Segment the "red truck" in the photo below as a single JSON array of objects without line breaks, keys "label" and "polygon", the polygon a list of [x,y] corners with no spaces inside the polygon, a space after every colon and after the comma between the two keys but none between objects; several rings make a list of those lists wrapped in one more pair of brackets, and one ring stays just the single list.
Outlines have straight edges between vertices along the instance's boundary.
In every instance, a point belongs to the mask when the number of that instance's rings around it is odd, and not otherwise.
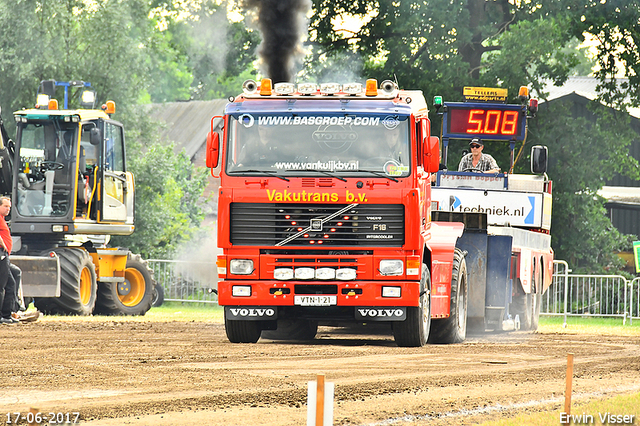
[{"label": "red truck", "polygon": [[[257,342],[259,338],[298,340],[313,340],[319,325],[383,322],[390,325],[398,346],[421,346],[429,342],[452,343],[465,340],[470,292],[466,257],[469,251],[458,246],[465,232],[464,220],[432,220],[432,194],[441,158],[439,138],[432,135],[427,104],[421,91],[403,91],[392,81],[342,84],[277,83],[265,79],[260,82],[246,81],[243,94],[228,103],[223,117],[214,117],[207,142],[207,167],[220,168],[220,185],[218,201],[218,244],[224,252],[217,258],[219,305],[224,306],[226,334],[231,342]],[[510,315],[503,302],[503,317]],[[464,213],[484,217],[486,213]]]}]

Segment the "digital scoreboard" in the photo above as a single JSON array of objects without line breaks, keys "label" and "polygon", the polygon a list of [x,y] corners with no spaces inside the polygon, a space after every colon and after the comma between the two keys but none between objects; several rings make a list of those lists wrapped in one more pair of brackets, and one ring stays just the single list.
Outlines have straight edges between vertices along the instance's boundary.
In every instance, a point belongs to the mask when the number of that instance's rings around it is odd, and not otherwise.
[{"label": "digital scoreboard", "polygon": [[445,103],[444,128],[446,135],[451,138],[457,138],[468,139],[476,137],[486,140],[523,140],[526,121],[526,112],[521,105],[478,103]]}]

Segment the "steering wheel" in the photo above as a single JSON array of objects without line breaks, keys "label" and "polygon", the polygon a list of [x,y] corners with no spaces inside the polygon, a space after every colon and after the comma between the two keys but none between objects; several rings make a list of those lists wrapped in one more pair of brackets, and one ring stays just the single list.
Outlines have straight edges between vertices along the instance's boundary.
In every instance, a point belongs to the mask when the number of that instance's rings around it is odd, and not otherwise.
[{"label": "steering wheel", "polygon": [[466,168],[462,171],[466,172],[483,173],[485,173],[482,170],[474,167],[468,167],[470,168]]},{"label": "steering wheel", "polygon": [[44,161],[41,163],[41,167],[43,171],[52,170],[60,170],[65,168],[65,165],[59,162],[51,161]]}]

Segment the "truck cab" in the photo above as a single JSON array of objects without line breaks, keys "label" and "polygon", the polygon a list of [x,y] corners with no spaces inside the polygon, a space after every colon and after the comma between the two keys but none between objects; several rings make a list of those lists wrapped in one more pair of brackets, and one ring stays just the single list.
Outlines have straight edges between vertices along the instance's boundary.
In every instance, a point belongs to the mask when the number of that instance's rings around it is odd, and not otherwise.
[{"label": "truck cab", "polygon": [[208,167],[216,167],[220,158],[220,185],[218,203],[218,244],[224,251],[218,258],[219,304],[225,307],[225,324],[228,338],[233,342],[255,342],[261,337],[291,339],[314,338],[318,324],[332,325],[378,321],[392,325],[396,342],[403,346],[422,346],[430,335],[431,318],[449,318],[449,290],[432,297],[431,287],[449,289],[453,272],[463,274],[462,255],[455,256],[455,243],[463,228],[462,224],[431,224],[431,175],[438,170],[439,140],[431,136],[427,105],[421,91],[400,91],[394,83],[370,80],[365,84],[273,84],[267,80],[246,82],[244,92],[227,105],[224,117],[214,118],[208,142]]}]

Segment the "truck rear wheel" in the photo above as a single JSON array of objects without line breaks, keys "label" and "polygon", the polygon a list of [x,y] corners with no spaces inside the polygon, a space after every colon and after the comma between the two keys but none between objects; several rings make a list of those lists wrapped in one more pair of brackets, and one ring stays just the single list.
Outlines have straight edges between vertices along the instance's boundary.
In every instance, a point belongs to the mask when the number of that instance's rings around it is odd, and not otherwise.
[{"label": "truck rear wheel", "polygon": [[129,253],[126,265],[124,282],[100,282],[98,286],[98,299],[96,305],[96,313],[107,315],[144,315],[151,307],[154,296],[155,288],[155,282],[152,276],[152,272],[140,256]]},{"label": "truck rear wheel", "polygon": [[91,315],[96,304],[97,287],[95,267],[90,254],[83,249],[77,248],[58,248],[54,250],[60,261],[60,279],[61,293],[59,298],[37,298],[34,303],[37,308],[44,313],[53,314]]},{"label": "truck rear wheel", "polygon": [[521,327],[521,330],[526,331],[533,331],[537,330],[540,311],[541,295],[537,293],[536,268],[535,258],[533,264],[533,270],[531,280],[531,293],[524,293],[524,290],[520,287],[523,294],[519,294],[513,297],[512,303],[510,305],[510,312],[515,318],[515,315],[519,315]]},{"label": "truck rear wheel", "polygon": [[261,335],[261,325],[259,321],[229,320],[228,320],[225,313],[225,328],[227,337],[231,343],[256,343],[259,339]]},{"label": "truck rear wheel", "polygon": [[466,337],[468,293],[466,262],[462,251],[456,248],[454,254],[452,269],[450,309],[450,317],[441,319],[433,319],[431,327],[431,333],[429,337],[429,343],[440,343],[444,344],[457,343],[464,341]]},{"label": "truck rear wheel", "polygon": [[298,320],[277,320],[277,330],[263,330],[261,336],[263,338],[274,340],[291,340],[304,341],[313,340],[317,333],[318,324],[314,321],[300,319]]},{"label": "truck rear wheel", "polygon": [[420,347],[425,345],[429,335],[431,322],[430,277],[430,272],[424,262],[422,265],[422,272],[420,284],[420,295],[418,307],[407,307],[407,311],[406,320],[399,322],[393,322],[393,332],[396,343],[401,347]]}]

